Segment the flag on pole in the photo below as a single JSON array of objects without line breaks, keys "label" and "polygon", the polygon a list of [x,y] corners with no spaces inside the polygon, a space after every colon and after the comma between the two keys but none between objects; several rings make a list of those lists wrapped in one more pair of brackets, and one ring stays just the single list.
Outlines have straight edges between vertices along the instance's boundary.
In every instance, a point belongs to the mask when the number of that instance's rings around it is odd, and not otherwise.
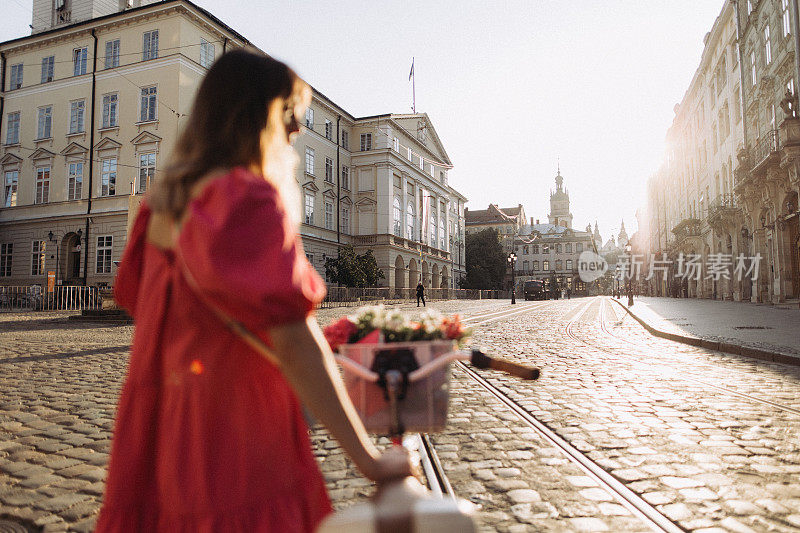
[{"label": "flag on pole", "polygon": [[414,59],[412,56],[412,64],[409,75],[409,81],[411,80],[414,74]]}]

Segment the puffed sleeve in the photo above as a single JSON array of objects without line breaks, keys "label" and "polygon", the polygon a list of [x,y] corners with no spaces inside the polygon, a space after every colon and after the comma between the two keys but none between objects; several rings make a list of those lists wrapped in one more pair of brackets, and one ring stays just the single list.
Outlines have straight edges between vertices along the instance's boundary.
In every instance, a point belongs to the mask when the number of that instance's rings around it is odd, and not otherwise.
[{"label": "puffed sleeve", "polygon": [[200,196],[191,203],[177,243],[179,255],[204,295],[229,315],[255,331],[261,331],[274,326],[304,319],[325,296],[325,284],[306,259],[297,234],[274,187],[261,178],[238,170],[209,184]]},{"label": "puffed sleeve", "polygon": [[114,284],[114,297],[117,304],[128,311],[132,317],[136,317],[136,304],[140,287],[144,260],[144,248],[147,226],[151,211],[147,204],[143,201],[135,219],[119,264]]}]

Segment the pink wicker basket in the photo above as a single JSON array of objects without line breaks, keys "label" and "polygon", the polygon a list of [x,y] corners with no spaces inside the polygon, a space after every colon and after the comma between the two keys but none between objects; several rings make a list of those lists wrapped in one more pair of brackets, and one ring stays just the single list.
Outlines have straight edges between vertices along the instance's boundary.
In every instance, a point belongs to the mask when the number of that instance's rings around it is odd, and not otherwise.
[{"label": "pink wicker basket", "polygon": [[[406,431],[419,432],[428,432],[441,431],[446,426],[449,395],[449,365],[430,373],[427,377],[408,385],[403,398],[399,402],[399,413]],[[340,354],[367,368],[373,368],[377,356],[385,360],[394,357],[407,357],[412,354],[418,365],[422,366],[431,361],[454,350],[455,343],[441,340],[398,343],[364,344],[344,344],[338,347]],[[391,410],[383,388],[378,383],[370,382],[349,372],[345,368],[344,379],[348,393],[368,431],[381,434],[389,434],[391,426]]]}]

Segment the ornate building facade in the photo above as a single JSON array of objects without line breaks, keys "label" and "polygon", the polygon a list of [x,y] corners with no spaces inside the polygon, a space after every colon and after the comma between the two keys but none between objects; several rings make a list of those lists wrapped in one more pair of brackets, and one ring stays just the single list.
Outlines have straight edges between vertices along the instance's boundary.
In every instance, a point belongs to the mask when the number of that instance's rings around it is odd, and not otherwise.
[{"label": "ornate building facade", "polygon": [[[34,0],[33,35],[1,43],[2,100],[0,106],[0,161],[3,183],[0,211],[0,285],[46,285],[48,271],[62,284],[112,284],[134,214],[151,183],[158,179],[191,106],[195,90],[215,58],[227,50],[252,43],[205,10],[186,0],[116,2],[79,0],[57,3]],[[449,184],[448,172],[453,166],[429,118],[423,113],[355,117],[314,88],[303,134],[294,146],[301,160],[296,177],[302,193],[303,220],[300,230],[308,259],[323,276],[325,259],[336,255],[339,245],[350,243],[360,252],[371,248],[385,277],[382,283],[391,287],[413,287],[421,278],[428,287],[453,287],[464,274],[464,216],[466,199]]]}]

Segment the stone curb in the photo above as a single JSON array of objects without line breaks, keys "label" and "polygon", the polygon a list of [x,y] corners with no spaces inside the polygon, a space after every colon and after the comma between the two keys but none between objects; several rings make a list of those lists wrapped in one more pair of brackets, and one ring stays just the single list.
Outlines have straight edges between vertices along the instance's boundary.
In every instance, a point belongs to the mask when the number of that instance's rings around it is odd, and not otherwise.
[{"label": "stone curb", "polygon": [[612,298],[611,301],[615,302],[652,335],[661,338],[690,345],[767,361],[780,363],[789,365],[800,366],[800,356],[795,356],[779,352],[769,351],[731,343],[710,340],[699,337],[689,336],[665,332],[655,328],[635,314],[626,306],[622,303]]}]

